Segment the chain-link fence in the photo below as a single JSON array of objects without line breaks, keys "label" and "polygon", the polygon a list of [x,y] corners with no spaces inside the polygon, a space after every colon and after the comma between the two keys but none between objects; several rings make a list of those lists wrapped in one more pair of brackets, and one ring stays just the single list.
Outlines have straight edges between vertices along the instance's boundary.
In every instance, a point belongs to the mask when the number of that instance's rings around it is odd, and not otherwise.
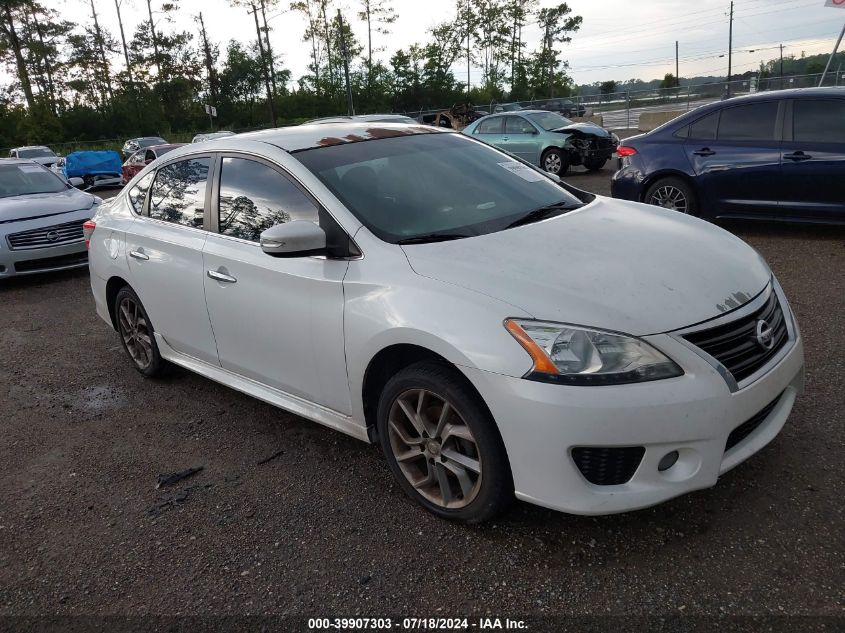
[{"label": "chain-link fence", "polygon": [[[567,97],[537,99],[504,103],[495,102],[476,106],[477,110],[486,113],[495,113],[537,108],[555,111],[569,117],[578,117],[601,114],[603,125],[610,129],[630,129],[638,127],[640,114],[647,112],[685,111],[724,98],[772,90],[815,87],[820,84],[821,73],[778,77],[764,77],[754,76],[742,79],[697,84],[677,87],[615,92],[607,94],[600,93]],[[825,77],[824,86],[845,86],[845,72],[833,72]],[[448,108],[433,108],[403,113],[423,122],[426,117]]]}]

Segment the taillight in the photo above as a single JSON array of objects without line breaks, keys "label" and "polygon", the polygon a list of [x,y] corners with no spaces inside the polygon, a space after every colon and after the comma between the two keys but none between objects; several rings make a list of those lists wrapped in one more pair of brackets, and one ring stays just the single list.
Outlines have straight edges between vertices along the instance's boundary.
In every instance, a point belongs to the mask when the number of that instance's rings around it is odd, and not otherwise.
[{"label": "taillight", "polygon": [[635,148],[628,146],[619,146],[617,149],[617,153],[620,158],[624,157],[628,157],[636,154],[638,152]]},{"label": "taillight", "polygon": [[88,220],[82,225],[85,241],[86,249],[90,248],[90,241],[96,227],[96,223],[92,220]]}]

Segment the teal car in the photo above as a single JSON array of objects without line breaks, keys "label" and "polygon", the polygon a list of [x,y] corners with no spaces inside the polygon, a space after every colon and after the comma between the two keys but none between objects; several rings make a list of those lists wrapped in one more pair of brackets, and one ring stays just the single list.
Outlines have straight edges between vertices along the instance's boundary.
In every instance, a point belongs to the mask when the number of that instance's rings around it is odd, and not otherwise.
[{"label": "teal car", "polygon": [[485,116],[465,127],[463,133],[504,150],[535,165],[548,172],[558,176],[564,175],[570,166],[582,165],[591,171],[600,170],[613,155],[619,140],[608,131],[594,123],[576,123],[556,113],[542,110],[523,110]]}]

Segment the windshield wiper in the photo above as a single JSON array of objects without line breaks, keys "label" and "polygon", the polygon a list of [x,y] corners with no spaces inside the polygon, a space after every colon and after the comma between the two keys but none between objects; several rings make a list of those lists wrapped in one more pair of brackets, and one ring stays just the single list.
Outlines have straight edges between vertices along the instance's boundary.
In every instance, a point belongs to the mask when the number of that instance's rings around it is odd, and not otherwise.
[{"label": "windshield wiper", "polygon": [[436,242],[447,241],[471,237],[471,235],[461,234],[432,233],[413,237],[405,238],[395,242],[400,245],[429,243]]},{"label": "windshield wiper", "polygon": [[504,228],[508,229],[539,221],[548,217],[559,211],[566,211],[578,208],[581,205],[576,205],[560,202],[535,209],[522,216],[509,224]]}]

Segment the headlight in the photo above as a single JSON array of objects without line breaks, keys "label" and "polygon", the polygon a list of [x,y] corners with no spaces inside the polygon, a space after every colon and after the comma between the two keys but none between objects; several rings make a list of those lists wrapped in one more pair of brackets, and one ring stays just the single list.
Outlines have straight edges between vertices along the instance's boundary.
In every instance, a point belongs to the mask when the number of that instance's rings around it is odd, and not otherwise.
[{"label": "headlight", "polygon": [[529,354],[534,362],[533,369],[524,377],[532,380],[575,385],[600,385],[634,383],[681,376],[683,372],[679,366],[659,351],[644,341],[631,336],[550,322],[514,319],[505,320],[506,328]]}]

